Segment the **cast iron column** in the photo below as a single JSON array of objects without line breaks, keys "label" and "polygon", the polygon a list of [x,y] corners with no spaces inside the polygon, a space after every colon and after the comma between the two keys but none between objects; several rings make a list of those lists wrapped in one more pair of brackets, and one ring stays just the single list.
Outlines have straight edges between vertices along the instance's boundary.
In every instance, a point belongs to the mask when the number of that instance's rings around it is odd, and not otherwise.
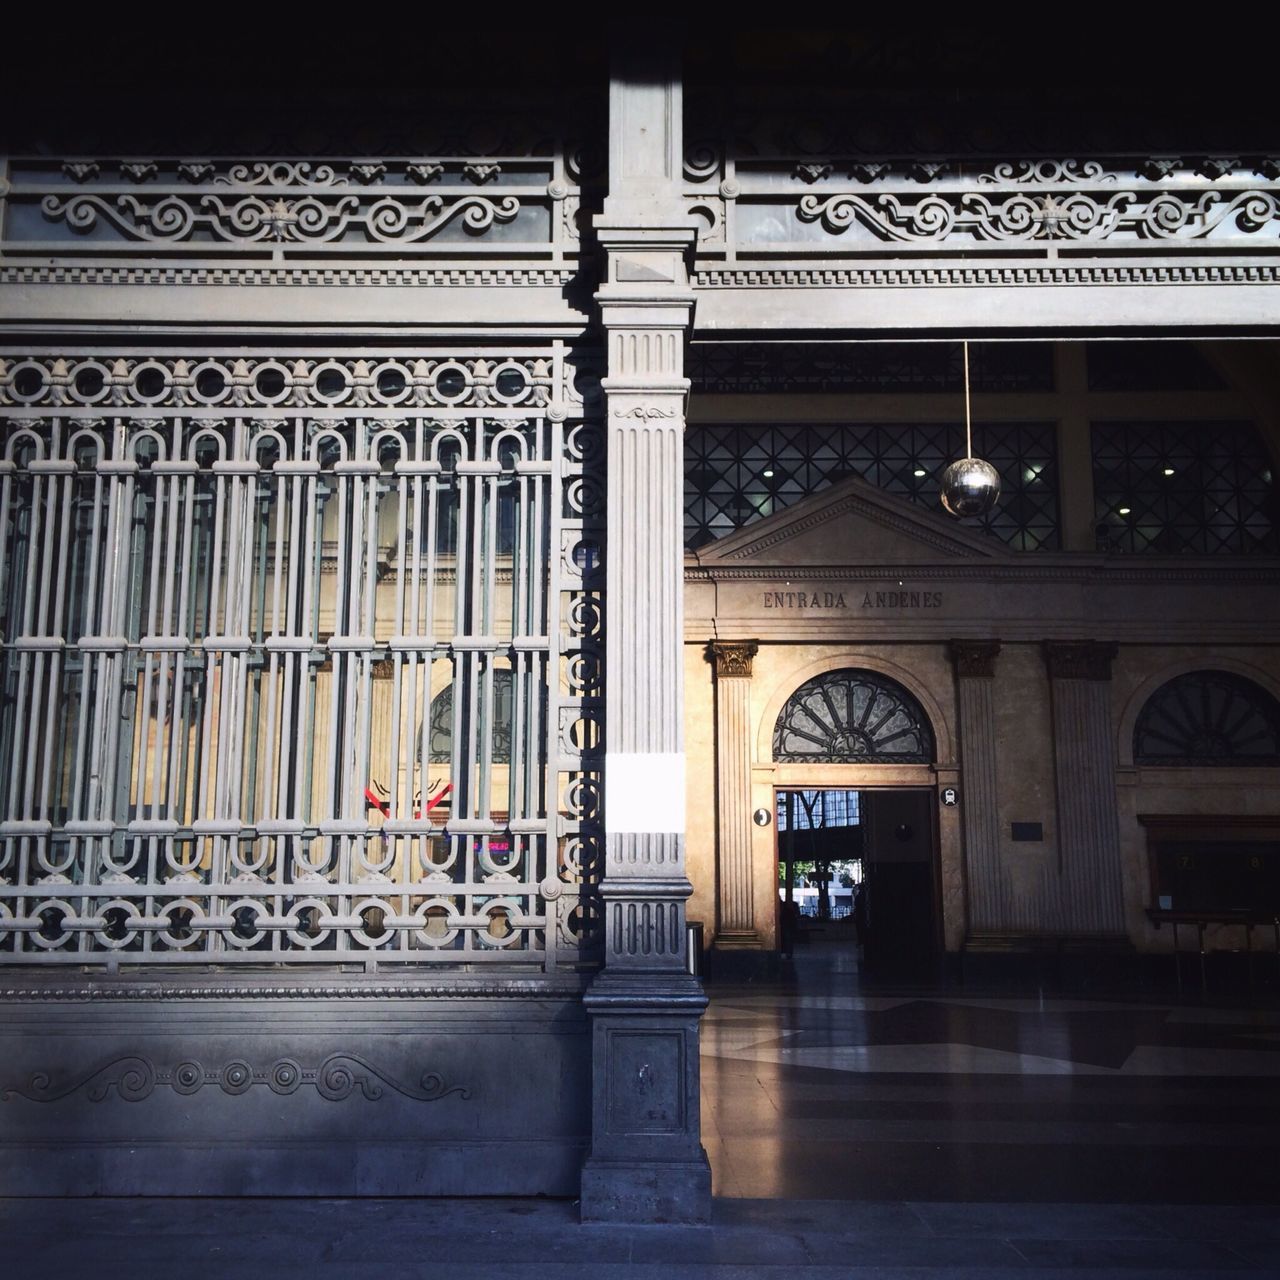
[{"label": "cast iron column", "polygon": [[608,346],[606,379],[608,495],[606,574],[605,874],[601,889],[606,915],[606,963],[584,999],[593,1021],[593,1146],[583,1171],[581,1210],[584,1220],[703,1222],[710,1214],[710,1170],[700,1141],[698,1023],[706,1002],[700,983],[686,972],[685,902],[691,891],[684,867],[685,793],[683,739],[683,429],[688,382],[683,375],[684,344],[693,309],[687,262],[696,234],[681,205],[681,92],[674,66],[631,59],[613,75],[610,91],[610,193],[595,229],[607,259],[607,276],[597,295]]}]

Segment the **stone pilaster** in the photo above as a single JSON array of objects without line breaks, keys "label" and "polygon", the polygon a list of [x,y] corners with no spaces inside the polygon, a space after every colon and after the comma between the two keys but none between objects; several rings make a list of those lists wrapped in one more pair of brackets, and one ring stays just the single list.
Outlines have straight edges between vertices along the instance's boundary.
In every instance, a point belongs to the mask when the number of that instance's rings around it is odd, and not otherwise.
[{"label": "stone pilaster", "polygon": [[1058,880],[1057,925],[1063,932],[1085,935],[1123,935],[1125,931],[1110,682],[1111,664],[1117,652],[1117,645],[1087,641],[1045,643],[1045,656],[1050,682],[1058,819],[1059,876]]},{"label": "stone pilaster", "polygon": [[759,949],[762,940],[755,926],[751,864],[752,833],[751,804],[750,690],[753,658],[759,648],[755,641],[714,641],[709,648],[715,671],[716,808],[718,916],[715,945],[719,949]]},{"label": "stone pilaster", "polygon": [[952,640],[950,651],[956,674],[961,768],[960,812],[965,852],[968,928],[970,936],[1008,929],[1011,916],[1010,885],[1001,862],[999,799],[996,754],[997,734],[993,690],[996,661],[1001,646],[998,640]]},{"label": "stone pilaster", "polygon": [[700,1141],[698,1022],[706,1003],[699,981],[686,972],[685,902],[691,891],[684,866],[683,639],[683,430],[688,383],[683,374],[684,344],[694,305],[686,261],[697,234],[679,203],[681,95],[675,68],[658,63],[616,67],[610,90],[610,192],[595,230],[607,259],[607,276],[597,295],[608,346],[606,378],[608,497],[606,568],[605,874],[601,887],[606,916],[606,962],[584,999],[593,1022],[593,1129],[591,1154],[583,1170],[581,1208],[584,1220],[706,1222],[710,1212],[710,1172]]}]

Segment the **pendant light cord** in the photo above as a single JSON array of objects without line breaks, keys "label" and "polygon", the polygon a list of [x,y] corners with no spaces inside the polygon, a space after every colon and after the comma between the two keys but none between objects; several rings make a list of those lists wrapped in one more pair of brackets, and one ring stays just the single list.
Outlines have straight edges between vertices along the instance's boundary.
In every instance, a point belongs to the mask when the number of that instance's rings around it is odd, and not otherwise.
[{"label": "pendant light cord", "polygon": [[969,345],[967,339],[963,343],[963,370],[965,399],[966,457],[972,457],[970,387],[969,354]]}]

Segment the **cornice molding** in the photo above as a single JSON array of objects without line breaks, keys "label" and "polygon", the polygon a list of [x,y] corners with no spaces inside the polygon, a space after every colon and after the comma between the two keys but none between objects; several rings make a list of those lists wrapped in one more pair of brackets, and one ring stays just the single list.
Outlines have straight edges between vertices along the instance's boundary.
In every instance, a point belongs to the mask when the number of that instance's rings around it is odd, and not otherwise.
[{"label": "cornice molding", "polygon": [[451,267],[305,266],[227,265],[215,266],[151,263],[124,265],[72,264],[10,264],[0,267],[0,284],[89,286],[93,285],[126,286],[413,287],[511,287],[562,288],[580,277],[578,266],[465,266]]},{"label": "cornice molding", "polygon": [[99,1003],[105,1001],[141,1002],[195,1000],[386,1000],[559,999],[579,997],[590,974],[560,982],[536,982],[526,978],[493,978],[477,981],[404,983],[368,982],[354,976],[345,984],[269,983],[178,983],[106,979],[66,984],[37,981],[0,987],[0,1001]]},{"label": "cornice molding", "polygon": [[1123,285],[1272,285],[1280,282],[1280,263],[1183,263],[1167,260],[1138,264],[1103,263],[1094,259],[1075,262],[1031,263],[895,263],[891,265],[830,262],[751,266],[704,265],[696,268],[691,279],[696,290],[774,287],[796,288],[1016,287]]},{"label": "cornice molding", "polygon": [[955,565],[922,563],[873,566],[843,565],[795,566],[781,565],[749,566],[725,564],[686,564],[684,571],[685,582],[806,580],[827,582],[925,580],[955,580],[970,581],[1009,580],[1033,583],[1059,584],[1063,582],[1164,584],[1209,583],[1216,585],[1280,585],[1280,565],[1249,567],[1237,566],[1169,567],[1120,567],[1095,559],[1076,565],[1011,564],[1007,562]]}]

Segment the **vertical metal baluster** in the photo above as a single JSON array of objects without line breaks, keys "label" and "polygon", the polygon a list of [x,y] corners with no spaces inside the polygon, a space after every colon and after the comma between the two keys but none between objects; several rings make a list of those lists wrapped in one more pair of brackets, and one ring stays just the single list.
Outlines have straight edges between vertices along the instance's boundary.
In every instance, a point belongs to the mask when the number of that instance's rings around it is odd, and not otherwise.
[{"label": "vertical metal baluster", "polygon": [[[227,489],[230,477],[214,471],[212,482],[213,516],[209,532],[208,551],[207,606],[204,624],[203,647],[205,691],[201,731],[201,745],[197,792],[197,814],[208,820],[215,817],[222,733],[219,728],[225,693],[223,666],[218,651],[206,645],[208,638],[224,632],[225,607],[224,544],[227,519]],[[210,917],[219,917],[224,899],[219,892],[228,880],[229,862],[226,855],[226,836],[214,833],[210,837],[210,856],[208,912]],[[220,930],[210,928],[207,934],[203,951],[217,953],[227,950]]]},{"label": "vertical metal baluster", "polygon": [[[542,605],[547,641],[543,682],[546,690],[546,723],[540,735],[540,773],[542,777],[546,818],[546,876],[559,875],[559,830],[561,822],[562,788],[569,779],[559,771],[558,729],[561,705],[566,701],[562,685],[561,656],[570,638],[564,634],[562,616],[565,607],[562,562],[564,496],[566,480],[566,444],[563,418],[549,420],[548,454],[551,464],[546,495],[546,513],[539,523],[540,535],[546,538],[542,562],[546,567],[545,579],[541,573],[536,580],[538,589],[545,592]],[[559,899],[545,903],[547,919],[547,967],[553,970],[562,952],[558,921],[572,909],[572,895],[563,894]],[[563,349],[557,344],[555,366],[556,397],[559,401],[564,386]],[[579,836],[581,842],[581,822],[577,823]]]}]

